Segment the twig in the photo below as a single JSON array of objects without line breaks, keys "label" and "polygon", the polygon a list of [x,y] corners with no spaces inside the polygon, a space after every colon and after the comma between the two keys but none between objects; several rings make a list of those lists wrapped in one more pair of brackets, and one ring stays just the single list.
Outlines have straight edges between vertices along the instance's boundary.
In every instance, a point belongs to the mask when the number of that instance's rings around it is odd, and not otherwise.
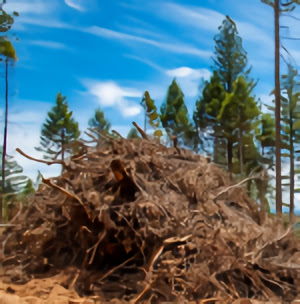
[{"label": "twig", "polygon": [[53,183],[50,179],[45,179],[41,174],[42,180],[42,182],[47,185],[60,191],[69,197],[75,199],[84,209],[89,219],[89,214],[85,206],[79,197],[75,194],[73,194],[69,192],[63,188]]},{"label": "twig", "polygon": [[87,254],[93,249],[93,251],[90,259],[88,265],[91,265],[94,259],[95,254],[98,247],[101,242],[106,235],[106,231],[104,231],[99,235],[98,240],[95,245],[94,245],[86,251],[86,255]]},{"label": "twig", "polygon": [[131,301],[134,303],[140,302],[139,301],[150,288],[151,287],[151,283],[148,283],[144,288],[140,294],[134,299]]},{"label": "twig", "polygon": [[240,187],[241,185],[250,180],[255,179],[261,179],[261,175],[259,175],[261,174],[250,177],[246,178],[238,183],[234,185],[232,185],[219,192],[215,197],[214,200],[215,200],[220,196],[230,190],[234,188]]},{"label": "twig", "polygon": [[143,139],[149,140],[149,139],[145,132],[140,128],[136,122],[132,122],[132,123],[136,128],[141,135]]},{"label": "twig", "polygon": [[134,259],[137,255],[136,253],[135,255],[131,257],[122,263],[111,269],[98,280],[98,281],[102,281],[103,280],[109,276],[115,271],[120,268],[124,266],[129,262]]}]

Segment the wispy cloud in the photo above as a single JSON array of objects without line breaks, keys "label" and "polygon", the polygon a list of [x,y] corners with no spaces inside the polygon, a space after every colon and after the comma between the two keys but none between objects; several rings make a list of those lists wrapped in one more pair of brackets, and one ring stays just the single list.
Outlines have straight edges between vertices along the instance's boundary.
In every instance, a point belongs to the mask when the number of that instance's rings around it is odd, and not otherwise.
[{"label": "wispy cloud", "polygon": [[[173,3],[162,3],[162,9],[158,10],[158,14],[160,14],[167,19],[180,24],[194,28],[199,29],[205,30],[207,32],[216,33],[218,32],[218,28],[222,23],[226,16],[222,14],[215,10],[205,8],[198,6],[193,6],[181,5]],[[251,43],[259,44],[264,51],[272,46],[272,42],[273,36],[270,36],[268,32],[264,31],[261,27],[252,23],[243,21],[235,20],[239,33],[244,40],[251,41]]]},{"label": "wispy cloud", "polygon": [[159,65],[153,62],[152,61],[138,56],[125,54],[124,57],[128,58],[144,63],[144,64],[149,66],[159,71],[164,72],[164,69]]},{"label": "wispy cloud", "polygon": [[204,29],[211,32],[216,32],[218,27],[224,19],[224,15],[214,10],[204,8],[195,6],[189,6],[181,5],[173,3],[162,3],[161,6],[161,10],[158,10],[158,14],[163,16],[174,22]]},{"label": "wispy cloud", "polygon": [[44,27],[48,28],[69,29],[77,30],[75,27],[69,24],[56,19],[54,19],[51,17],[50,17],[46,19],[38,17],[33,17],[35,18],[29,17],[24,17],[22,16],[16,21],[22,25],[31,25]]},{"label": "wispy cloud", "polygon": [[210,51],[202,50],[192,46],[176,42],[163,42],[150,39],[139,36],[129,34],[101,27],[95,26],[90,27],[81,29],[83,31],[100,37],[122,41],[132,41],[150,45],[159,48],[159,49],[169,51],[174,53],[194,55],[202,57],[209,58],[212,54]]},{"label": "wispy cloud", "polygon": [[65,49],[68,47],[64,44],[59,42],[54,41],[38,40],[31,40],[27,43],[34,45],[36,45],[42,47],[53,49]]},{"label": "wispy cloud", "polygon": [[51,5],[51,2],[39,0],[35,0],[24,2],[26,1],[16,1],[12,0],[5,4],[5,10],[10,11],[17,11],[21,16],[25,14],[31,14],[29,15],[37,14],[41,14],[46,13],[53,10],[53,5]]},{"label": "wispy cloud", "polygon": [[119,86],[116,82],[110,81],[101,82],[99,81],[88,81],[83,81],[83,83],[87,88],[90,94],[96,97],[98,102],[103,107],[113,107],[117,110],[119,110],[124,117],[130,117],[138,115],[142,109],[140,105],[134,102],[134,98],[142,98],[142,92],[132,88],[128,88]]},{"label": "wispy cloud", "polygon": [[85,11],[85,10],[81,4],[81,1],[75,0],[65,0],[65,4],[74,9],[82,12]]}]

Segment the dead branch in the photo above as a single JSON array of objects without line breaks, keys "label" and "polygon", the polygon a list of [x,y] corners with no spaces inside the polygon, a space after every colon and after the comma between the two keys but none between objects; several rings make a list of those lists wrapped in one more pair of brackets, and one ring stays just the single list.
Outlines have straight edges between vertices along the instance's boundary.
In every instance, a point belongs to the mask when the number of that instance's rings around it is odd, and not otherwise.
[{"label": "dead branch", "polygon": [[66,164],[64,162],[56,160],[54,161],[47,161],[35,158],[28,155],[21,150],[22,149],[16,148],[16,151],[26,158],[34,161],[37,162],[43,163],[48,165],[59,164],[64,166],[65,168],[66,166]]},{"label": "dead branch", "polygon": [[149,139],[145,132],[140,128],[136,122],[132,122],[132,123],[136,128],[141,135],[143,139],[149,140]]}]

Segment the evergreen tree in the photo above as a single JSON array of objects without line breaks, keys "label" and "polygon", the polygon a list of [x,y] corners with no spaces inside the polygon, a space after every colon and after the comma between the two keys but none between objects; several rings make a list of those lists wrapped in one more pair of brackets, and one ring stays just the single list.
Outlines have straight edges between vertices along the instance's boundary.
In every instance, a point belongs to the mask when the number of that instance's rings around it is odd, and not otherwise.
[{"label": "evergreen tree", "polygon": [[63,161],[66,153],[72,154],[74,148],[70,147],[73,141],[79,138],[80,132],[78,127],[78,123],[72,118],[72,112],[68,108],[68,104],[65,97],[58,93],[56,97],[56,104],[48,113],[48,117],[42,127],[40,139],[40,147],[36,148],[39,151],[43,151],[45,159],[57,159],[60,154]]},{"label": "evergreen tree", "polygon": [[[0,61],[5,60],[5,104],[4,125],[3,144],[2,163],[1,161],[2,169],[2,188],[4,188],[5,182],[5,176],[4,171],[5,173],[6,155],[7,140],[8,116],[8,70],[9,62],[14,62],[17,58],[15,50],[11,42],[10,41],[9,36],[5,34],[10,30],[14,22],[13,17],[5,12],[1,5],[0,12],[0,32],[5,35],[0,35]],[[2,221],[2,197],[0,197],[0,221]],[[15,12],[13,13],[16,17],[19,14]]]},{"label": "evergreen tree", "polygon": [[141,139],[141,138],[138,133],[136,129],[137,128],[131,128],[127,136],[127,139]]},{"label": "evergreen tree", "polygon": [[196,127],[198,141],[203,151],[209,154],[213,153],[214,157],[214,162],[220,164],[225,164],[227,160],[223,158],[226,153],[226,150],[224,150],[224,141],[220,124],[217,118],[223,102],[226,96],[226,92],[223,85],[221,84],[220,79],[217,72],[215,70],[209,81],[205,81],[201,96],[196,103],[196,108],[193,115],[193,119]]},{"label": "evergreen tree", "polygon": [[227,98],[223,101],[218,118],[221,124],[225,138],[227,139],[228,144],[227,148],[228,158],[228,168],[231,173],[231,160],[229,156],[233,156],[232,151],[233,145],[237,140],[238,146],[238,156],[240,167],[240,174],[244,174],[243,164],[244,166],[243,152],[245,144],[243,142],[245,135],[249,136],[250,134],[254,135],[258,123],[257,119],[260,113],[257,103],[254,98],[250,95],[253,88],[246,80],[243,76],[239,76],[233,86],[233,92],[227,95]]},{"label": "evergreen tree", "polygon": [[[232,174],[233,152],[233,146],[235,141],[239,140],[239,158],[241,159],[240,164],[240,172],[244,171],[243,170],[242,134],[236,134],[235,128],[237,119],[240,120],[237,116],[237,112],[232,111],[232,108],[242,109],[242,105],[235,104],[239,101],[243,104],[243,101],[240,97],[236,95],[242,93],[238,91],[239,85],[236,85],[235,91],[235,97],[233,93],[234,89],[234,84],[237,80],[244,88],[244,94],[248,95],[246,90],[251,91],[255,85],[253,81],[247,80],[251,69],[246,70],[248,60],[247,59],[247,54],[242,45],[242,38],[238,35],[238,31],[235,22],[227,15],[219,29],[219,33],[214,37],[215,43],[215,52],[216,58],[213,58],[218,75],[221,83],[228,94],[222,104],[222,113],[218,115],[218,119],[221,125],[224,136],[227,140],[227,160],[229,173]],[[243,130],[239,128],[237,131],[242,132]],[[241,84],[242,80],[246,85]],[[241,79],[240,76],[244,76]]]},{"label": "evergreen tree", "polygon": [[[21,166],[15,161],[13,157],[7,155],[6,160],[4,171],[1,164],[1,179],[2,177],[3,171],[5,175],[5,183],[0,185],[0,189],[1,197],[3,204],[2,208],[4,212],[2,214],[7,218],[6,214],[8,203],[12,203],[15,204],[22,200],[26,196],[34,192],[31,180],[27,177],[22,174],[23,170]],[[3,149],[1,146],[0,151],[1,157],[3,153]]]},{"label": "evergreen tree", "polygon": [[167,96],[165,101],[161,107],[161,113],[160,117],[162,124],[170,138],[174,135],[178,138],[179,141],[187,145],[191,145],[194,137],[193,127],[189,120],[188,115],[188,111],[184,101],[184,95],[182,92],[175,79],[174,79],[168,89]]},{"label": "evergreen tree", "polygon": [[159,129],[160,123],[160,118],[158,113],[157,112],[157,108],[153,99],[152,100],[148,91],[145,91],[141,104],[145,110],[144,133],[145,132],[146,134],[147,124],[148,124],[154,129],[154,133],[153,135],[158,138],[159,138],[163,135],[161,130]]},{"label": "evergreen tree", "polygon": [[238,35],[238,31],[236,25],[232,19],[228,15],[221,25],[218,28],[220,32],[214,37],[215,43],[215,52],[216,58],[212,58],[216,66],[216,70],[225,89],[229,93],[231,93],[233,89],[233,83],[239,75],[249,75],[250,70],[245,71],[247,64],[247,54],[242,45],[242,38]]},{"label": "evergreen tree", "polygon": [[290,198],[289,206],[290,208],[290,221],[294,222],[294,200],[295,192],[300,192],[299,189],[295,190],[295,181],[296,173],[300,173],[299,168],[296,168],[295,160],[300,157],[300,109],[300,81],[298,73],[291,65],[288,65],[288,73],[282,76],[282,88],[283,86],[281,101],[282,112],[281,119],[282,125],[281,129],[282,147],[287,152],[282,154],[282,156],[289,158],[290,174],[284,178],[290,181],[282,186],[289,186]]},{"label": "evergreen tree", "polygon": [[103,132],[105,133],[103,134],[109,134],[110,129],[111,125],[106,119],[104,115],[104,112],[99,108],[95,110],[94,118],[93,116],[88,122],[88,125],[93,129],[100,133]]},{"label": "evergreen tree", "polygon": [[[274,164],[273,157],[274,153],[275,141],[275,121],[273,116],[269,113],[263,113],[261,114],[260,123],[260,132],[256,137],[257,140],[259,140],[262,151],[261,150],[261,155],[266,158],[270,160],[271,161],[267,163],[271,166]],[[270,149],[267,152],[266,149]]]}]

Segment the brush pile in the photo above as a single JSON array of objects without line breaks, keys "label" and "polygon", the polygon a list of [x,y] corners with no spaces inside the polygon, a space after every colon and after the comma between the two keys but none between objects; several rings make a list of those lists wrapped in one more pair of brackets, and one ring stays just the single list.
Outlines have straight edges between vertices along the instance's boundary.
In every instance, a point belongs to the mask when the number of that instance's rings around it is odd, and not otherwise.
[{"label": "brush pile", "polygon": [[65,271],[69,274],[63,283],[63,287],[75,289],[80,295],[96,295],[99,301],[119,303],[148,301],[152,303],[193,301],[203,299],[210,303],[232,303],[235,299],[250,298],[258,300],[291,301],[296,298],[300,288],[300,244],[291,230],[285,230],[281,223],[267,217],[247,195],[240,185],[232,185],[225,173],[205,158],[186,150],[175,147],[169,148],[148,139],[122,139],[98,138],[90,134],[94,143],[82,144],[82,154],[63,163],[63,173],[57,178],[45,179],[33,198],[12,221],[15,226],[6,230],[7,238],[4,244],[4,269],[11,282],[24,283],[34,278],[51,276]]}]

